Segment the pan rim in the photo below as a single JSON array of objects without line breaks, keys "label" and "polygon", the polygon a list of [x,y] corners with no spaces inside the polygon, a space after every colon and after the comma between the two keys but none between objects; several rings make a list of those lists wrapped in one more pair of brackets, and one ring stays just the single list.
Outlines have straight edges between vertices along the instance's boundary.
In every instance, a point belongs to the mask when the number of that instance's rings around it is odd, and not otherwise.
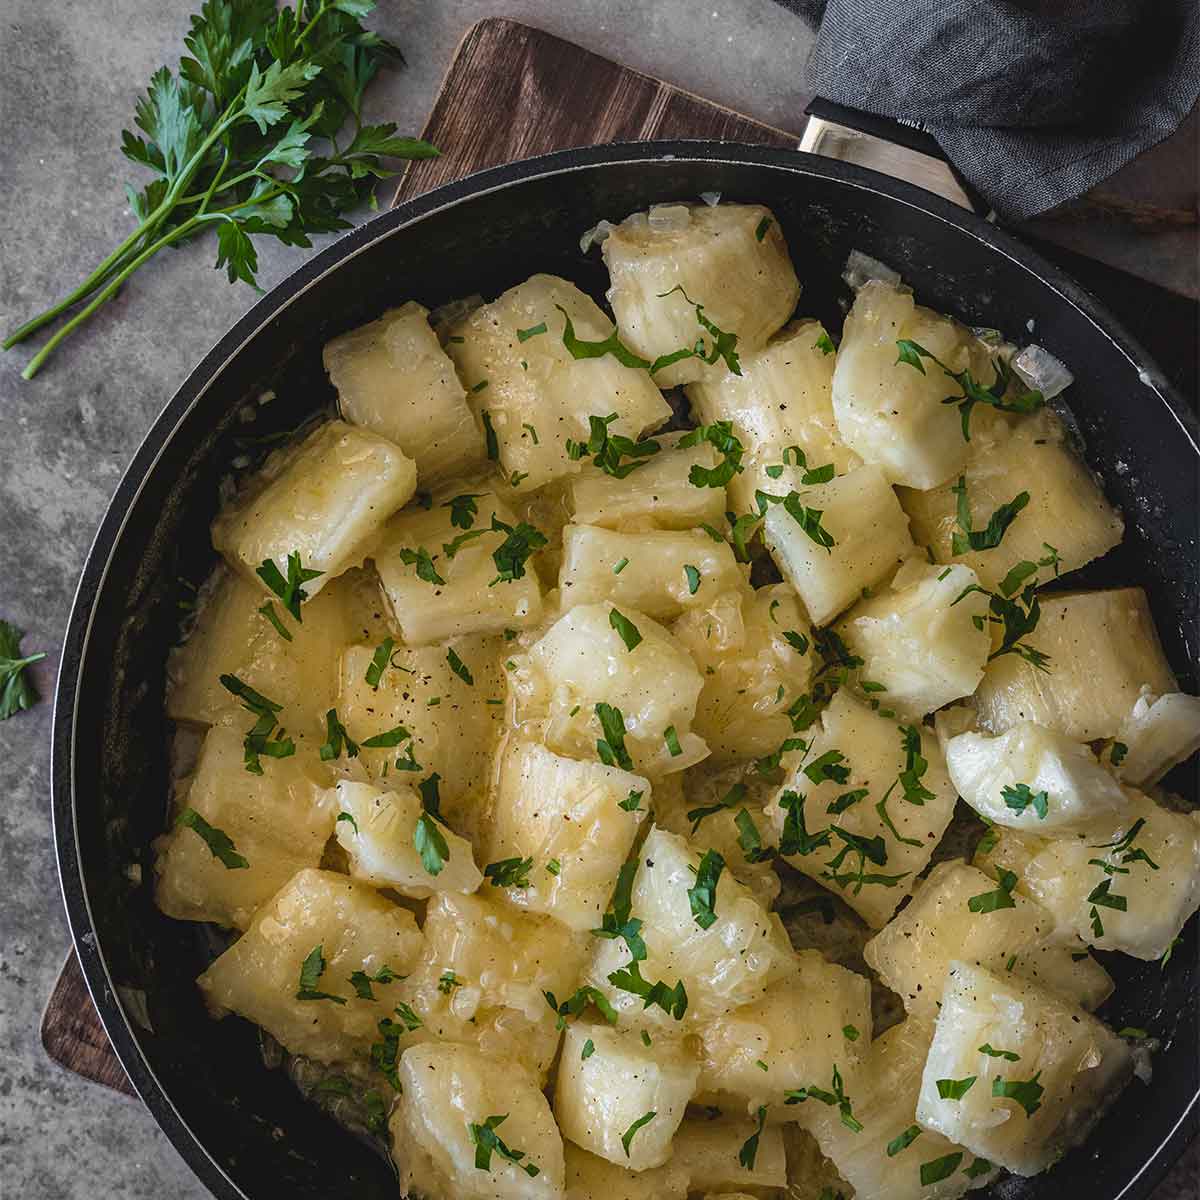
[{"label": "pan rim", "polygon": [[[1065,273],[1006,232],[934,194],[868,169],[800,151],[700,140],[620,143],[561,151],[481,170],[407,201],[361,225],[307,259],[246,311],[200,360],[151,424],[110,499],[84,561],[65,631],[52,719],[51,810],[60,886],[72,938],[93,1003],[120,1062],[143,1103],[200,1180],[224,1200],[252,1200],[225,1171],[184,1118],[147,1059],[120,1000],[96,931],[84,878],[76,808],[76,741],[82,665],[89,660],[97,599],[108,585],[113,555],[143,489],[186,418],[246,346],[282,311],[344,264],[439,213],[539,179],[633,163],[682,161],[767,167],[799,177],[817,177],[895,201],[975,239],[1040,281],[1085,318],[1130,364],[1171,415],[1196,467],[1200,464],[1200,423],[1155,362],[1098,300]],[[1139,1170],[1111,1200],[1148,1196],[1200,1127],[1200,1089]]]}]

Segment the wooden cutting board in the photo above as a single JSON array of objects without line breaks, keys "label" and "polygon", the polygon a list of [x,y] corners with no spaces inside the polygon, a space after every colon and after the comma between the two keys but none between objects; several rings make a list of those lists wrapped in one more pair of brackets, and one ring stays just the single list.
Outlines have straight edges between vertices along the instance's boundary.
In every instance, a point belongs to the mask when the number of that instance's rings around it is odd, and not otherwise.
[{"label": "wooden cutting board", "polygon": [[[457,48],[421,136],[441,148],[441,157],[411,163],[402,178],[393,204],[484,168],[550,151],[616,141],[706,138],[784,147],[797,145],[798,135],[768,126],[672,85],[627,68],[542,31],[506,19],[490,18],[471,26]],[[41,1019],[41,1038],[49,1057],[73,1072],[130,1096],[136,1095],[108,1042],[90,997],[75,953],[70,953]]]}]

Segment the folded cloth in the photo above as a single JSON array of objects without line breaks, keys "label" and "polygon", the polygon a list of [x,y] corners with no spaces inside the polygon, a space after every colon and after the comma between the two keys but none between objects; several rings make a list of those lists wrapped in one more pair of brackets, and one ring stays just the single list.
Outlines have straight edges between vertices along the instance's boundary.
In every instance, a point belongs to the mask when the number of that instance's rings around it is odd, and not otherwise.
[{"label": "folded cloth", "polygon": [[1008,220],[1025,219],[1081,194],[1176,129],[1200,96],[1200,2],[1192,0],[877,0],[780,0],[820,30],[808,64],[808,83],[816,94],[831,101],[920,125],[933,136],[958,171]]}]

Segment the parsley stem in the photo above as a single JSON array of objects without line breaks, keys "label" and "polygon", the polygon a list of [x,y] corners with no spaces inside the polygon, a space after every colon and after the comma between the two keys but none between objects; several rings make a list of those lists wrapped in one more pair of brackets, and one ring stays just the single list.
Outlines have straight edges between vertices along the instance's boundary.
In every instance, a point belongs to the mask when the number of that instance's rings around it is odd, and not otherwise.
[{"label": "parsley stem", "polygon": [[61,326],[30,361],[22,372],[22,378],[31,380],[55,348],[111,297],[131,274],[160,250],[190,233],[200,221],[199,217],[193,217],[168,233],[145,249],[109,281],[98,295],[65,324]]}]

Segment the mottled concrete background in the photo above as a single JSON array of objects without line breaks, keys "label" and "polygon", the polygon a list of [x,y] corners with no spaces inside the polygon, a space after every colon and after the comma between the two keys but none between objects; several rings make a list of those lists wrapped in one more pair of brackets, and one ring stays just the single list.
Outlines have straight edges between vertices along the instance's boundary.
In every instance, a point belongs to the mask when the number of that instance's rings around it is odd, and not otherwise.
[{"label": "mottled concrete background", "polygon": [[[117,479],[155,414],[201,355],[255,298],[245,286],[231,287],[211,267],[211,246],[167,254],[140,277],[30,385],[17,378],[24,350],[0,360],[0,614],[27,630],[26,648],[51,651],[34,673],[42,697],[52,694],[59,642],[82,559]],[[51,6],[40,0],[5,0],[0,7],[0,231],[0,327],[10,328],[72,286],[130,227],[121,187],[128,170],[116,147],[151,70],[177,58],[191,0],[98,0]],[[62,1072],[44,1057],[35,1033],[41,1010],[68,947],[51,844],[48,786],[48,702],[0,727],[5,782],[0,824],[0,1194],[14,1198],[199,1197],[205,1194],[141,1107]],[[457,39],[473,20],[500,12],[521,18],[777,124],[795,128],[806,97],[802,64],[810,36],[798,20],[765,0],[571,0],[566,4],[516,0],[502,6],[481,0],[384,0],[375,24],[405,50],[410,67],[372,88],[372,115],[419,129]],[[1073,231],[1072,241],[1196,294],[1195,242],[1184,235],[1131,238]],[[1195,119],[1187,135],[1124,173],[1126,192],[1168,203],[1195,203]],[[303,252],[265,246],[261,282],[268,288],[292,270]],[[1162,1199],[1196,1195],[1196,1158],[1177,1172]]]}]

